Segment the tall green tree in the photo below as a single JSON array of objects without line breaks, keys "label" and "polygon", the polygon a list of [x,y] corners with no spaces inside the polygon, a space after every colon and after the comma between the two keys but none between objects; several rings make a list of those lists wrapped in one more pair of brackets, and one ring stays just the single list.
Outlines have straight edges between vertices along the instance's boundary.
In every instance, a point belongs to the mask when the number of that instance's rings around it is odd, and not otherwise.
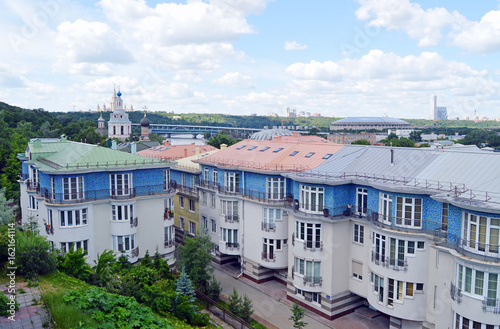
[{"label": "tall green tree", "polygon": [[293,321],[293,327],[299,329],[305,328],[306,325],[307,327],[307,323],[301,320],[303,319],[305,315],[305,311],[298,303],[294,303],[294,304],[291,309],[292,313],[292,315],[289,319]]},{"label": "tall green tree", "polygon": [[181,273],[179,277],[176,281],[175,283],[176,291],[182,295],[187,297],[189,301],[189,302],[194,303],[195,301],[195,293],[192,282],[191,281],[189,277],[183,268]]},{"label": "tall green tree", "polygon": [[210,237],[205,229],[200,235],[201,236],[191,237],[185,235],[184,239],[186,244],[178,246],[180,266],[183,267],[196,288],[206,295],[209,281],[212,275],[213,269],[209,266],[212,258],[211,254],[212,244]]},{"label": "tall green tree", "polygon": [[17,205],[13,205],[13,201],[6,198],[6,188],[2,188],[1,190],[0,188],[0,225],[5,225],[11,222],[14,218],[14,213],[17,209],[18,207]]}]

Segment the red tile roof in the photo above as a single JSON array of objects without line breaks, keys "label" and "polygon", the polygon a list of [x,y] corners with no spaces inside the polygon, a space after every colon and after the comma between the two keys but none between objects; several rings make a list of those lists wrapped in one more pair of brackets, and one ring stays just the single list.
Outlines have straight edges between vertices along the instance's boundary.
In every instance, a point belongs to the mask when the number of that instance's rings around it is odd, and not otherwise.
[{"label": "red tile roof", "polygon": [[202,153],[218,149],[214,147],[209,145],[195,145],[194,143],[186,145],[172,145],[166,140],[165,143],[159,146],[138,152],[137,153],[138,155],[147,157],[174,160],[180,159],[195,155],[197,150]]},{"label": "red tile roof", "polygon": [[[312,169],[325,161],[327,154],[333,154],[342,148],[343,145],[330,142],[322,138],[315,136],[281,136],[270,140],[244,140],[240,142],[211,155],[205,157],[194,162],[211,164],[219,167],[245,169],[245,170],[265,172],[294,172]],[[297,152],[292,156],[293,152]]]}]

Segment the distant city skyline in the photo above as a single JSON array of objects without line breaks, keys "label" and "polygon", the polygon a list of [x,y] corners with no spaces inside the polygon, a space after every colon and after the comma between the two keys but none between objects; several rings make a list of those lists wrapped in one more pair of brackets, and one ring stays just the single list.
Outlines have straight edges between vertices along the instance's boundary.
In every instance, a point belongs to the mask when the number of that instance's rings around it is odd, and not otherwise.
[{"label": "distant city skyline", "polygon": [[312,2],[293,0],[212,0],[166,1],[132,0],[71,1],[67,0],[21,1],[7,0],[0,3],[0,45],[0,101],[27,108],[44,108],[51,111],[96,110],[98,105],[109,104],[115,86],[120,89],[127,107],[179,113],[218,113],[242,115],[275,113],[286,117],[288,107],[300,112],[308,112],[331,117],[381,116],[429,119],[429,97],[437,95],[439,106],[447,108],[448,118],[483,117],[500,118],[500,0],[469,1],[319,0]]}]

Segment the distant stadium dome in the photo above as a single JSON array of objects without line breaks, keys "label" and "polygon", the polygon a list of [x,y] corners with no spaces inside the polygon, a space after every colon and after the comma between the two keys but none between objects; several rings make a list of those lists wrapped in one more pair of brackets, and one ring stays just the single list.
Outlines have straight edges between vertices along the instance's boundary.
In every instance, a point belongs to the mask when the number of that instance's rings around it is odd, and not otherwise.
[{"label": "distant stadium dome", "polygon": [[381,130],[390,128],[394,128],[398,129],[403,128],[407,128],[411,127],[410,123],[399,119],[386,117],[349,117],[351,118],[346,118],[330,123],[330,130],[367,130],[372,129]]},{"label": "distant stadium dome", "polygon": [[293,134],[289,130],[283,129],[266,129],[255,133],[250,136],[250,139],[255,140],[269,140],[273,138],[275,136],[292,136]]}]

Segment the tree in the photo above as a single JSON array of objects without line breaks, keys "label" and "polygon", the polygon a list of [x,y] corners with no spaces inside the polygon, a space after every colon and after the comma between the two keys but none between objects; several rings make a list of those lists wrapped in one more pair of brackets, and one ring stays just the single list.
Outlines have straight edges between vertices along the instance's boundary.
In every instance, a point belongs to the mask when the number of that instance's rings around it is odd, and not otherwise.
[{"label": "tree", "polygon": [[229,311],[238,316],[239,316],[241,312],[241,308],[242,300],[239,296],[236,290],[236,288],[233,288],[233,290],[232,294],[228,296],[228,305]]},{"label": "tree", "polygon": [[292,313],[292,315],[289,319],[293,321],[293,327],[299,329],[301,329],[308,325],[307,324],[307,323],[303,321],[301,321],[302,319],[305,315],[305,311],[298,303],[294,303],[294,304],[291,309]]},{"label": "tree", "polygon": [[411,131],[409,135],[409,139],[413,140],[415,142],[421,142],[422,140],[421,133],[417,131]]},{"label": "tree", "polygon": [[253,308],[252,302],[249,297],[245,294],[240,308],[240,312],[239,316],[244,320],[247,322],[249,322],[251,321],[251,317],[254,311]]},{"label": "tree", "polygon": [[5,225],[11,222],[14,218],[14,212],[17,210],[18,206],[16,205],[12,205],[13,201],[6,198],[6,188],[2,188],[1,190],[0,188],[0,225]]},{"label": "tree", "polygon": [[207,293],[208,281],[210,280],[213,270],[209,265],[211,261],[212,257],[210,252],[212,248],[212,243],[206,229],[201,232],[200,236],[192,237],[184,236],[185,244],[178,246],[180,266],[184,268],[196,288],[205,294]]},{"label": "tree", "polygon": [[192,282],[191,281],[189,277],[183,268],[181,273],[179,277],[176,281],[175,284],[176,287],[176,291],[182,295],[187,297],[190,303],[194,303],[195,301],[195,293]]},{"label": "tree", "polygon": [[358,140],[352,143],[354,145],[371,145],[370,142],[364,139],[360,139],[362,140]]},{"label": "tree", "polygon": [[214,275],[212,275],[212,277],[208,285],[207,294],[208,297],[217,302],[220,300],[220,294],[222,291],[222,287],[220,283],[220,282],[217,281]]},{"label": "tree", "polygon": [[104,250],[102,253],[97,255],[97,260],[94,260],[95,267],[94,268],[94,272],[91,276],[91,280],[92,284],[103,287],[107,286],[109,282],[111,282],[113,275],[113,271],[115,267],[117,262],[113,250]]},{"label": "tree", "polygon": [[217,135],[213,136],[208,139],[207,144],[217,148],[221,148],[220,147],[221,144],[225,144],[229,146],[234,144],[239,141],[228,136],[223,132],[219,132]]}]

